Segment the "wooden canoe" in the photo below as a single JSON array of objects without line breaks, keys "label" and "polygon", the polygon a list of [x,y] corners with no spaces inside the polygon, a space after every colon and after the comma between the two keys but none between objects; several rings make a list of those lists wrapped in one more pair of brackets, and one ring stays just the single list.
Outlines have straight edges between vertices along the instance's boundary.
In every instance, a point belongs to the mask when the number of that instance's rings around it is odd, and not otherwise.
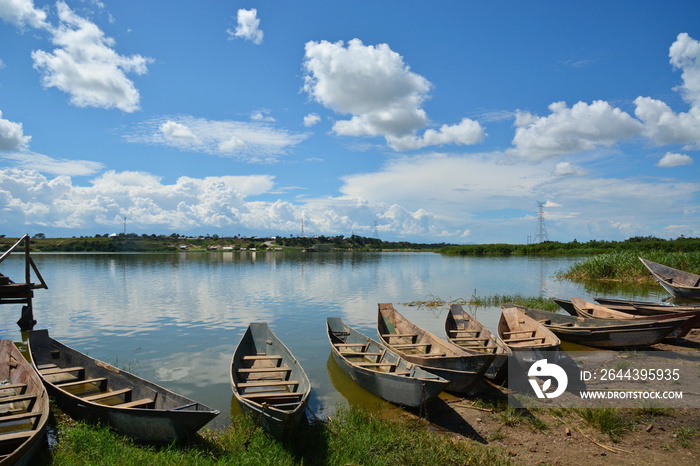
[{"label": "wooden canoe", "polygon": [[561,341],[557,336],[540,322],[523,313],[521,308],[512,304],[503,304],[498,326],[498,335],[513,352],[513,355],[528,361],[535,361],[544,358],[547,352],[558,352]]},{"label": "wooden canoe", "polygon": [[660,342],[675,329],[677,323],[659,322],[655,321],[617,320],[577,317],[514,305],[508,305],[517,309],[534,320],[542,324],[563,340],[592,347],[608,349],[634,347],[646,347]]},{"label": "wooden canoe", "polygon": [[265,430],[277,438],[286,438],[301,422],[306,420],[305,411],[311,388],[310,382],[302,366],[280,339],[272,332],[267,323],[250,323],[233,354],[231,365],[230,378],[233,392],[243,410],[250,413]]},{"label": "wooden canoe", "polygon": [[692,329],[700,326],[700,309],[693,311],[673,313],[666,313],[654,315],[637,315],[622,311],[613,309],[602,305],[588,302],[580,298],[572,298],[571,302],[579,316],[586,318],[595,318],[615,320],[620,321],[620,320],[653,321],[675,322],[677,326],[669,336],[674,337],[682,338]]},{"label": "wooden canoe", "polygon": [[361,387],[383,399],[396,404],[409,407],[421,407],[438,396],[448,384],[448,381],[421,368],[405,360],[389,348],[355,330],[336,317],[327,317],[327,333],[334,360],[343,371]]},{"label": "wooden canoe", "polygon": [[146,380],[86,355],[51,338],[47,330],[37,330],[28,332],[28,346],[31,359],[49,394],[66,413],[75,419],[84,420],[89,423],[108,425],[121,434],[143,443],[165,444],[187,440],[217,415],[219,411],[175,393]]},{"label": "wooden canoe", "polygon": [[688,304],[676,304],[665,302],[653,302],[645,301],[625,300],[609,298],[599,298],[597,297],[593,299],[599,304],[613,309],[640,315],[653,315],[665,313],[670,313],[683,312],[695,310],[700,310],[700,303]]},{"label": "wooden canoe", "polygon": [[448,340],[452,343],[469,352],[479,352],[496,355],[493,361],[484,373],[484,377],[497,383],[505,381],[507,374],[507,364],[508,358],[512,353],[511,349],[497,336],[492,333],[474,317],[469,314],[458,304],[452,304],[445,320],[445,332]]},{"label": "wooden canoe", "polygon": [[29,464],[38,448],[44,443],[45,435],[45,428],[49,414],[49,397],[46,390],[36,372],[11,340],[0,340],[0,465],[22,465]]},{"label": "wooden canoe", "polygon": [[451,382],[445,390],[458,393],[468,393],[473,391],[480,382],[484,374],[495,358],[496,354],[473,351],[467,351],[454,344],[450,343],[415,325],[401,314],[389,303],[379,303],[378,308],[378,320],[377,329],[380,341],[408,361],[418,365],[424,369]]},{"label": "wooden canoe", "polygon": [[700,300],[700,276],[650,261],[639,257],[640,260],[665,290],[675,297]]}]

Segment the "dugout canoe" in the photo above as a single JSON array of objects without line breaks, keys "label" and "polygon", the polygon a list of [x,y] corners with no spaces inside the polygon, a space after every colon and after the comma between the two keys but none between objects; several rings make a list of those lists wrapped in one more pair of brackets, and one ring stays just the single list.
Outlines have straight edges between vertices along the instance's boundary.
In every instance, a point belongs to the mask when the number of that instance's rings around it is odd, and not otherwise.
[{"label": "dugout canoe", "polygon": [[603,298],[595,297],[594,299],[597,303],[607,307],[626,312],[642,315],[652,315],[664,313],[671,313],[691,311],[696,310],[700,310],[700,303],[688,303],[678,304],[666,302],[655,302],[645,301],[625,300],[609,298]]},{"label": "dugout canoe", "polygon": [[540,323],[562,340],[592,347],[609,349],[635,347],[647,347],[660,342],[674,330],[677,324],[673,322],[668,322],[625,320],[615,320],[577,317],[509,304],[507,306],[518,310],[525,315]]},{"label": "dugout canoe", "polygon": [[450,382],[425,370],[420,367],[401,358],[396,352],[350,327],[337,317],[327,317],[327,333],[334,360],[343,371],[364,389],[390,402],[407,407],[420,407],[436,398]]},{"label": "dugout canoe", "polygon": [[588,302],[580,298],[575,297],[570,300],[578,315],[585,318],[596,318],[620,321],[652,321],[672,323],[676,323],[676,328],[668,336],[682,338],[692,329],[700,326],[700,309],[694,311],[671,313],[666,313],[654,315],[637,315],[614,309],[598,304]]},{"label": "dugout canoe", "polygon": [[551,362],[558,360],[561,341],[555,334],[539,322],[520,311],[519,307],[511,304],[501,304],[501,313],[497,329],[498,336],[511,350],[513,356],[522,369],[530,366],[528,365],[543,358]]},{"label": "dugout canoe", "polygon": [[484,377],[496,383],[500,383],[504,381],[507,375],[507,368],[508,356],[512,355],[512,350],[497,336],[491,332],[473,316],[464,311],[463,307],[458,304],[451,304],[450,309],[446,316],[445,323],[445,331],[448,341],[469,352],[481,352],[487,354],[496,354],[495,358],[485,372]]},{"label": "dugout canoe", "polygon": [[700,275],[690,273],[654,262],[639,257],[639,259],[667,292],[676,297],[689,299],[700,300]]},{"label": "dugout canoe", "polygon": [[23,465],[30,464],[34,455],[44,442],[45,436],[45,428],[49,415],[49,397],[38,375],[12,341],[4,338],[0,343],[0,465]]},{"label": "dugout canoe", "polygon": [[28,332],[28,348],[33,363],[49,394],[66,413],[75,419],[94,424],[110,425],[116,432],[142,443],[163,444],[186,441],[195,435],[198,430],[219,414],[219,411],[181,395],[175,393],[130,373],[90,357],[51,338],[47,329]]},{"label": "dugout canoe", "polygon": [[484,374],[495,358],[497,354],[465,350],[456,345],[439,338],[426,330],[414,324],[396,310],[391,303],[379,303],[377,329],[380,341],[408,361],[418,365],[424,369],[451,382],[445,390],[457,393],[471,393],[481,381]]},{"label": "dugout canoe", "polygon": [[311,384],[302,366],[280,339],[272,332],[267,323],[254,322],[250,323],[233,354],[230,373],[230,380],[234,395],[243,410],[250,413],[265,430],[277,438],[285,438],[302,423],[306,421],[305,411],[310,393]]}]

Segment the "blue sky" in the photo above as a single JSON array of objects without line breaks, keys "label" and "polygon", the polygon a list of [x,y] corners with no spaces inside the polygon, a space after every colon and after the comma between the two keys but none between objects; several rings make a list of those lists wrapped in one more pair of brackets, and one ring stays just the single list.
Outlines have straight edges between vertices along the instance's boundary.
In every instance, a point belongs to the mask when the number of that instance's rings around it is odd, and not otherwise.
[{"label": "blue sky", "polygon": [[299,236],[303,222],[305,235],[376,235],[385,240],[464,243],[527,242],[537,234],[538,201],[543,203],[549,240],[620,240],[635,236],[700,236],[700,1],[448,2],[210,1],[150,0],[146,2],[0,0],[0,235],[43,234],[50,236],[74,236],[121,232],[125,216],[129,233]]}]

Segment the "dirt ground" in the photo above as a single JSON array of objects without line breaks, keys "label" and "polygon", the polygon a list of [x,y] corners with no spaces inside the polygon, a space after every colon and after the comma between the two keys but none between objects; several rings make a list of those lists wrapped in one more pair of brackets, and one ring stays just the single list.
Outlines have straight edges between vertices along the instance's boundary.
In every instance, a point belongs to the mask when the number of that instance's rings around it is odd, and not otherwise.
[{"label": "dirt ground", "polygon": [[[669,409],[661,415],[633,415],[633,425],[615,442],[608,436],[575,415],[563,418],[544,410],[524,414],[522,418],[504,423],[503,413],[496,412],[483,403],[467,399],[446,397],[439,400],[431,405],[427,413],[428,419],[435,429],[460,440],[477,442],[500,449],[515,464],[548,465],[661,465],[665,464],[684,465],[700,465],[700,409]],[[700,329],[695,329],[683,339],[668,340],[654,348],[666,351],[700,351]],[[534,423],[527,419],[528,414],[534,416],[539,422]]]}]

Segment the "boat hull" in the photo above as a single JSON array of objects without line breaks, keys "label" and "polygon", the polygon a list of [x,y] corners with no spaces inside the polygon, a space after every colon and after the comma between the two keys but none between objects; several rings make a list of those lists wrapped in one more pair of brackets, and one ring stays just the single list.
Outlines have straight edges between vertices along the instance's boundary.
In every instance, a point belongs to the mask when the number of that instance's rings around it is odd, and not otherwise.
[{"label": "boat hull", "polygon": [[250,413],[257,422],[269,433],[278,438],[286,438],[306,420],[305,411],[311,388],[310,382],[301,365],[279,338],[271,331],[266,323],[251,323],[241,339],[232,357],[230,377],[233,392],[243,411]]},{"label": "boat hull", "polygon": [[[420,407],[433,400],[448,385],[448,381],[422,369],[418,366],[406,361],[393,351],[376,341],[360,333],[348,326],[338,318],[328,317],[327,322],[327,330],[334,360],[344,373],[364,389],[387,401],[400,405],[410,407]],[[340,346],[358,344],[366,345],[365,352],[369,354],[381,353],[381,357],[377,358],[378,363],[387,364],[387,366],[377,366],[377,370],[362,366],[350,356],[341,354]],[[366,361],[370,357],[361,357]]]},{"label": "boat hull", "polygon": [[644,259],[640,257],[640,260],[664,289],[670,294],[676,297],[687,299],[700,300],[700,275],[693,274]]},{"label": "boat hull", "polygon": [[[189,440],[202,427],[220,413],[216,410],[105,363],[89,357],[51,338],[46,330],[29,331],[28,338],[29,352],[49,395],[53,397],[62,410],[75,419],[94,424],[108,425],[119,433],[142,443],[165,444]],[[151,407],[121,407],[117,404],[104,404],[81,397],[77,391],[69,391],[68,386],[89,389],[101,396],[110,392],[117,393],[128,390],[134,400],[143,399],[152,400]],[[56,378],[73,373],[80,373],[85,381],[81,383],[80,374],[76,380]],[[103,380],[95,383],[105,384],[109,389],[102,392],[94,387],[90,380]],[[103,399],[113,403],[118,395]]]},{"label": "boat hull", "polygon": [[45,435],[45,428],[49,415],[49,396],[36,372],[11,340],[0,340],[0,380],[4,381],[0,386],[0,406],[16,413],[12,415],[3,415],[0,419],[0,428],[2,432],[0,436],[0,465],[23,465],[30,464],[35,454],[44,443]]}]

